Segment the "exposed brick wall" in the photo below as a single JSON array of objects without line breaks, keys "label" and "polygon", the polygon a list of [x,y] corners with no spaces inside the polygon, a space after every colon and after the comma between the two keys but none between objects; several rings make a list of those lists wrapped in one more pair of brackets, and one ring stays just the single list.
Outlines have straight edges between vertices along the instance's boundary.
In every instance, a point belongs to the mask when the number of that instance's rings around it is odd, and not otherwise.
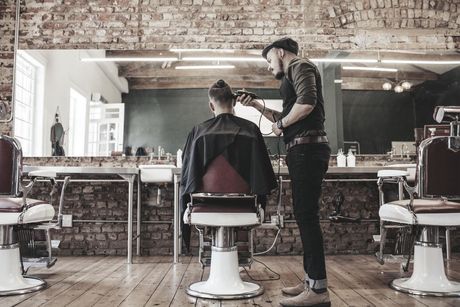
[{"label": "exposed brick wall", "polygon": [[[12,98],[13,68],[14,23],[15,21],[15,8],[12,1],[0,1],[0,120],[4,120],[10,117],[11,112],[10,107]],[[12,128],[12,122],[7,123],[0,123],[0,134],[5,134],[10,135]],[[1,110],[5,110],[7,112],[1,112]]]},{"label": "exposed brick wall", "polygon": [[[74,227],[54,232],[53,239],[62,240],[60,255],[91,255],[98,254],[125,255],[127,242],[127,223],[118,221],[127,221],[127,200],[128,190],[127,183],[85,183],[71,182],[67,188],[63,213],[73,215],[74,220],[105,220],[114,222],[74,222]],[[327,254],[341,254],[372,253],[376,247],[372,240],[372,235],[378,233],[378,194],[375,182],[341,182],[324,182],[320,213],[321,225],[324,234],[325,250]],[[141,243],[143,255],[170,255],[173,251],[173,188],[171,184],[161,186],[162,190],[161,201],[157,202],[158,184],[142,184],[142,208]],[[63,157],[65,158],[50,157],[46,158],[25,158],[24,163],[30,165],[96,166],[132,167],[149,162],[147,157]],[[289,183],[283,183],[281,212],[287,221],[274,248],[270,254],[299,254],[302,250],[299,232],[294,221],[291,196],[291,188]],[[342,209],[343,214],[353,217],[360,217],[365,220],[360,224],[335,224],[329,222],[328,217],[334,210],[333,197],[338,190],[346,196]],[[257,252],[266,250],[273,242],[276,232],[270,229],[256,229],[255,248]],[[357,155],[357,165],[374,165],[386,160],[386,155]],[[48,195],[50,186],[48,183],[37,183],[31,196],[41,199],[49,199]],[[266,211],[267,218],[277,212],[277,195],[275,191],[268,200]],[[456,251],[460,250],[460,232],[454,231],[452,235],[452,248]],[[389,186],[386,191],[386,197],[397,197],[396,187]],[[192,251],[196,254],[198,243],[197,236],[195,232],[192,238]],[[355,175],[351,178],[372,178],[372,175]],[[345,179],[351,176],[336,176],[328,175],[329,179],[335,178]],[[334,155],[330,162],[331,167],[336,164]],[[392,247],[391,240],[394,234],[389,236],[388,247]],[[137,199],[136,188],[133,199]],[[57,210],[57,199],[53,204]],[[136,219],[136,210],[134,210],[134,222]]]},{"label": "exposed brick wall", "polygon": [[[123,0],[116,1],[97,0],[29,0],[21,1],[20,28],[20,48],[107,49],[167,49],[173,47],[208,48],[261,48],[268,42],[286,34],[298,40],[303,50],[358,49],[410,49],[451,50],[460,48],[460,0],[333,0],[329,1],[299,0]],[[0,0],[0,101],[9,107],[11,96],[14,26],[15,13],[14,0]],[[11,124],[0,123],[0,133],[10,134]]]},{"label": "exposed brick wall", "polygon": [[[60,248],[60,255],[90,255],[99,254],[126,255],[127,233],[127,221],[127,201],[128,189],[126,183],[70,183],[67,189],[63,214],[72,214],[75,221],[73,228],[65,228],[59,231],[54,231],[52,238],[62,241]],[[325,183],[320,215],[324,236],[326,253],[330,254],[343,253],[368,253],[373,251],[374,245],[371,241],[372,237],[377,231],[377,223],[372,221],[361,224],[346,225],[332,224],[327,220],[328,216],[334,209],[332,198],[337,189],[342,190],[347,197],[342,211],[352,216],[361,216],[375,220],[377,212],[377,195],[375,183],[364,184],[360,183]],[[156,203],[158,186],[153,184],[142,184],[142,206],[141,243],[143,255],[172,255],[173,243],[173,230],[172,226],[173,212],[173,185],[162,186],[162,195],[160,203]],[[279,241],[271,254],[300,254],[301,248],[299,232],[293,218],[291,200],[291,190],[289,184],[285,184],[283,191],[283,212],[287,220],[285,228],[281,230]],[[257,251],[263,251],[272,244],[276,231],[268,229],[261,229],[256,231],[255,244]],[[46,183],[37,183],[31,196],[42,199],[49,199],[48,195],[50,186]],[[268,215],[275,214],[277,207],[276,192],[269,199],[267,210]],[[192,248],[195,253],[198,245],[196,233],[192,241]],[[77,222],[80,220],[105,220],[109,222]],[[57,199],[53,202],[57,211]],[[136,210],[134,210],[134,222],[136,219]]]}]

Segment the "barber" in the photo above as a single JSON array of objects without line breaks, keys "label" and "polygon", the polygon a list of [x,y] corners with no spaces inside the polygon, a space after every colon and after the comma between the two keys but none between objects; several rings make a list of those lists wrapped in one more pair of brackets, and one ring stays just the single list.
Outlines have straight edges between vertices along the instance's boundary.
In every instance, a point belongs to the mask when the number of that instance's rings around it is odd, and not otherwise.
[{"label": "barber", "polygon": [[278,136],[282,134],[287,150],[287,162],[292,185],[292,191],[294,214],[300,233],[304,255],[303,262],[305,274],[305,281],[295,286],[282,289],[283,294],[294,296],[280,301],[282,306],[330,306],[330,301],[327,286],[323,239],[319,219],[319,204],[322,182],[328,167],[330,155],[330,149],[324,127],[325,114],[321,78],[318,68],[310,60],[298,57],[298,43],[292,39],[287,37],[277,40],[263,49],[262,56],[268,61],[268,68],[275,78],[281,81],[280,91],[283,101],[283,108],[281,112],[267,108],[258,100],[246,95],[239,96],[237,100],[244,105],[254,107],[273,123],[272,128],[273,133]]}]

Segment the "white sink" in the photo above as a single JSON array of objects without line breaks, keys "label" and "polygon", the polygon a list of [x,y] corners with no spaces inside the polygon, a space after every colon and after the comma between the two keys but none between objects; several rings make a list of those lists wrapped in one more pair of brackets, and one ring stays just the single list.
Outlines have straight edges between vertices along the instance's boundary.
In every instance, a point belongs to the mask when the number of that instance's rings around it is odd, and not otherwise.
[{"label": "white sink", "polygon": [[140,177],[142,182],[151,183],[156,183],[173,182],[173,169],[177,167],[174,165],[157,164],[155,165],[139,165],[140,173]]}]

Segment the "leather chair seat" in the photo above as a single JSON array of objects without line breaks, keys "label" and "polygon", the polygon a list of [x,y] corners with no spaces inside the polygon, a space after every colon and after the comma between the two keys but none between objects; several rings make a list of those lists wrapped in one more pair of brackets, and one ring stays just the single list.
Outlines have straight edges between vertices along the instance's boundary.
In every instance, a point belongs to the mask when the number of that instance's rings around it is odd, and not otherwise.
[{"label": "leather chair seat", "polygon": [[27,203],[30,207],[23,213],[23,198],[0,198],[0,225],[10,225],[32,223],[47,222],[52,220],[55,214],[55,211],[52,205],[40,200],[31,199],[27,199]]},{"label": "leather chair seat", "polygon": [[221,200],[216,200],[205,202],[199,202],[194,204],[192,208],[192,213],[254,213],[256,212],[254,204],[252,199],[250,205],[243,201],[235,199],[219,199]]},{"label": "leather chair seat", "polygon": [[[413,209],[417,219],[417,224],[421,225],[442,226],[460,226],[460,203],[449,201],[444,201],[440,199],[415,199],[413,203]],[[390,202],[381,206],[379,213],[381,220],[386,221],[407,224],[414,224],[415,222],[413,215],[407,208],[410,200],[408,199]]]},{"label": "leather chair seat", "polygon": [[[0,198],[0,213],[9,212],[20,212],[22,211],[24,206],[23,202],[23,198]],[[44,201],[27,198],[26,200],[29,207],[32,207],[41,204],[47,204]]]},{"label": "leather chair seat", "polygon": [[200,197],[199,194],[194,194],[194,205],[191,207],[192,211],[190,215],[191,223],[196,225],[216,227],[222,226],[225,227],[237,227],[258,225],[260,222],[257,215],[257,211],[255,206],[253,197],[246,197],[241,194],[215,194],[210,197]]},{"label": "leather chair seat", "polygon": [[259,225],[260,223],[256,213],[233,213],[225,212],[227,213],[219,212],[212,213],[208,212],[202,212],[198,213],[191,213],[191,224],[214,227],[238,227]]},{"label": "leather chair seat", "polygon": [[[416,214],[423,213],[460,213],[460,203],[449,201],[445,201],[441,199],[415,199],[413,203],[413,209]],[[406,199],[402,200],[391,202],[391,204],[395,204],[401,206],[407,206],[411,200]]]}]

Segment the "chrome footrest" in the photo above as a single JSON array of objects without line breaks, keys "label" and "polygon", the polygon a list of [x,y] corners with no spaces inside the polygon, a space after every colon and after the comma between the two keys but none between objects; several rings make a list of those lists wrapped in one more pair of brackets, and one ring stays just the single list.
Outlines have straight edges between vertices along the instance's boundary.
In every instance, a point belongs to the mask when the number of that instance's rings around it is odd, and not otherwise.
[{"label": "chrome footrest", "polygon": [[53,258],[45,257],[31,258],[27,258],[23,257],[22,260],[24,268],[27,271],[30,267],[39,268],[49,268],[53,266],[56,262],[58,258],[52,257]]}]

